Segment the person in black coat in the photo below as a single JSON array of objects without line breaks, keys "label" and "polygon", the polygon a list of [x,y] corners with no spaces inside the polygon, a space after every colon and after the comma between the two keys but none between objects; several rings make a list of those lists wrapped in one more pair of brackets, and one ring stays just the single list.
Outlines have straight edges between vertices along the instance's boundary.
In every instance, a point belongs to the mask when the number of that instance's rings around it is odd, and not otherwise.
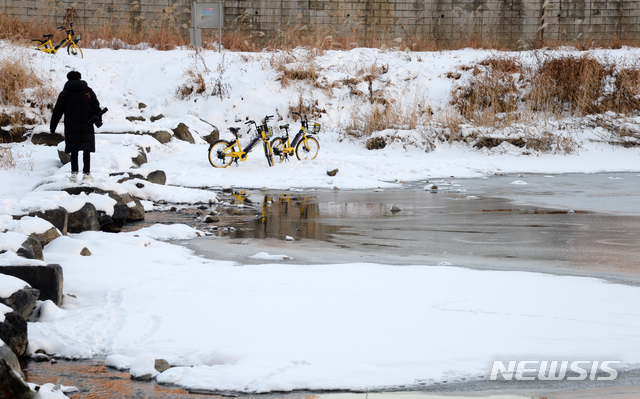
[{"label": "person in black coat", "polygon": [[90,153],[95,151],[95,133],[92,121],[101,116],[99,101],[92,89],[88,87],[87,82],[81,80],[81,74],[76,71],[72,71],[67,74],[68,80],[58,98],[53,110],[50,126],[50,132],[54,133],[60,120],[64,114],[65,153],[70,154],[71,158],[71,180],[76,182],[78,174],[78,159],[79,151],[83,151],[83,180],[93,181],[90,172]]}]

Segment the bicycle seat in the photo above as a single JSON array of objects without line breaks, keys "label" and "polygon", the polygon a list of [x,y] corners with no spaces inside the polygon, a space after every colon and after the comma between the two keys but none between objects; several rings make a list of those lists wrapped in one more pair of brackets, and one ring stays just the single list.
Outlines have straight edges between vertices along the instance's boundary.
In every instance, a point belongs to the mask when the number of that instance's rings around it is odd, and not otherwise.
[{"label": "bicycle seat", "polygon": [[240,130],[240,128],[236,127],[230,127],[229,130],[234,134],[238,133]]},{"label": "bicycle seat", "polygon": [[48,38],[50,38],[54,36],[55,35],[49,34],[43,34],[43,37]]},{"label": "bicycle seat", "polygon": [[279,126],[279,128],[283,129],[288,130],[288,129],[290,125],[291,124],[287,124]]}]

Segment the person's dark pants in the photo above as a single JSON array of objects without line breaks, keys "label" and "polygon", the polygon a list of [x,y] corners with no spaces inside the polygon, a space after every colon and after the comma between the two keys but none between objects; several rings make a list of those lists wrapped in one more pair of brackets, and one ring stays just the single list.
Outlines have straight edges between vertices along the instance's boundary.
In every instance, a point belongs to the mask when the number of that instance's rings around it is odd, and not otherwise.
[{"label": "person's dark pants", "polygon": [[[90,174],[90,151],[83,151],[83,174]],[[71,172],[78,172],[79,169],[78,160],[79,151],[73,151],[70,153],[71,159]]]}]

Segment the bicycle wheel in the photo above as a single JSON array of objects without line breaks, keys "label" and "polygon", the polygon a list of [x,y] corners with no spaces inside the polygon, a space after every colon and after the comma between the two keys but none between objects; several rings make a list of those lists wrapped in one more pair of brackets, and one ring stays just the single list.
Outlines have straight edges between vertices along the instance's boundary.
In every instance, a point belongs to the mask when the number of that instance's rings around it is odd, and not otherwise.
[{"label": "bicycle wheel", "polygon": [[233,156],[227,155],[230,152],[235,151],[234,146],[230,146],[229,142],[225,140],[218,140],[213,143],[209,148],[208,157],[210,163],[213,167],[220,168],[225,168],[230,165],[234,158]]},{"label": "bicycle wheel", "polygon": [[75,56],[79,55],[81,59],[82,57],[83,59],[83,55],[82,51],[78,45],[74,43],[70,43],[67,47],[68,54],[71,55]]},{"label": "bicycle wheel", "polygon": [[319,143],[315,138],[311,137],[307,137],[308,147],[305,143],[304,139],[299,142],[296,147],[296,155],[299,160],[311,160],[315,159],[318,153],[319,149]]},{"label": "bicycle wheel", "polygon": [[30,42],[29,47],[31,47],[35,49],[36,50],[42,50],[48,47],[45,45],[43,45],[47,42],[37,39],[35,39]]},{"label": "bicycle wheel", "polygon": [[271,141],[271,145],[273,152],[273,156],[274,160],[280,163],[288,156],[284,153],[284,150],[286,146],[286,142],[287,141],[282,138],[277,138]]},{"label": "bicycle wheel", "polygon": [[265,141],[264,143],[263,141],[263,146],[266,158],[267,158],[268,164],[270,167],[273,166],[274,162],[273,157],[273,151],[271,146],[269,142]]}]

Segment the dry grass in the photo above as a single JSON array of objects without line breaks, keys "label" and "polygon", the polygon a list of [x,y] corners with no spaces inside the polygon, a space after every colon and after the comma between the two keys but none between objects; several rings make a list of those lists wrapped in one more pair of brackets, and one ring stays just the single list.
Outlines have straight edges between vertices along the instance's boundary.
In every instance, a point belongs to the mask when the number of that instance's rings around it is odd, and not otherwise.
[{"label": "dry grass", "polygon": [[27,151],[21,150],[19,146],[8,146],[0,145],[0,169],[17,169],[25,171],[33,171],[34,164],[35,162],[32,156],[32,151]]},{"label": "dry grass", "polygon": [[370,137],[373,133],[389,129],[402,130],[415,130],[420,128],[430,121],[433,114],[424,97],[419,96],[414,99],[408,99],[398,96],[397,98],[387,99],[383,102],[382,101],[368,102],[356,102],[353,106],[347,123],[342,127],[347,135],[358,139]]},{"label": "dry grass", "polygon": [[0,146],[0,169],[11,169],[15,168],[17,164],[12,152],[11,147]]},{"label": "dry grass", "polygon": [[636,65],[617,69],[611,62],[599,60],[587,54],[577,57],[572,56],[556,57],[541,57],[536,65],[525,69],[517,58],[493,58],[485,60],[470,68],[472,76],[455,87],[450,102],[465,120],[480,126],[503,125],[534,118],[542,114],[560,116],[580,116],[605,113],[609,111],[625,114],[640,112],[640,66]]},{"label": "dry grass", "polygon": [[[12,56],[0,60],[0,103],[6,106],[10,106],[21,107],[26,106],[43,110],[47,108],[51,108],[55,101],[56,95],[52,81],[44,75],[33,70],[27,56],[17,53]],[[8,124],[33,124],[34,122],[25,117],[23,113],[19,113],[9,116]],[[6,116],[1,119],[7,119]]]},{"label": "dry grass", "polygon": [[317,53],[313,52],[305,52],[301,55],[291,51],[273,52],[270,61],[270,67],[280,74],[278,79],[285,88],[294,82],[299,81],[304,82],[312,87],[317,88],[321,87],[318,81],[320,74],[320,70],[316,59]]},{"label": "dry grass", "polygon": [[515,113],[518,108],[524,69],[520,61],[515,58],[501,57],[503,58],[490,58],[481,62],[472,69],[473,76],[470,80],[454,88],[450,103],[465,119],[471,121],[475,124],[482,126],[509,123],[521,116]]},{"label": "dry grass", "polygon": [[184,72],[183,76],[186,76],[186,81],[177,88],[176,94],[179,99],[186,100],[194,96],[199,96],[206,95],[207,85],[204,76],[211,72],[207,66],[203,57],[199,52],[194,52],[190,55],[191,61],[189,67]]}]

